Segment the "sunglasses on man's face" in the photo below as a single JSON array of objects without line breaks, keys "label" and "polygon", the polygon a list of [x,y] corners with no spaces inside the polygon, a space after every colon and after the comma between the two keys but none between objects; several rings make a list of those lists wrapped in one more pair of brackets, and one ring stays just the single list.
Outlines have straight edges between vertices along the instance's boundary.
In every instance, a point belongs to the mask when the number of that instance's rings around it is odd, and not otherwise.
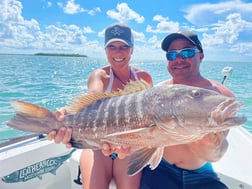
[{"label": "sunglasses on man's face", "polygon": [[166,54],[166,56],[167,60],[171,61],[176,60],[176,59],[178,55],[179,54],[183,59],[187,58],[191,58],[194,57],[195,54],[200,52],[200,50],[195,48],[183,48],[185,49],[176,50],[168,51]]}]

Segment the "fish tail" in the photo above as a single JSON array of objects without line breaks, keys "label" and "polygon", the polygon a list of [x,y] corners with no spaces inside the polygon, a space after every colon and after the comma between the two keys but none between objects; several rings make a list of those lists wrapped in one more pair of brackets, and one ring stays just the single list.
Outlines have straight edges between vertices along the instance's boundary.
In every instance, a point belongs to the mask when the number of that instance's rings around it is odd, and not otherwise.
[{"label": "fish tail", "polygon": [[11,104],[14,107],[16,114],[11,120],[7,122],[7,125],[13,128],[24,131],[29,132],[33,132],[43,134],[50,132],[53,128],[57,120],[53,113],[49,110],[42,107],[37,106],[37,105],[26,102],[20,101],[12,101]]}]

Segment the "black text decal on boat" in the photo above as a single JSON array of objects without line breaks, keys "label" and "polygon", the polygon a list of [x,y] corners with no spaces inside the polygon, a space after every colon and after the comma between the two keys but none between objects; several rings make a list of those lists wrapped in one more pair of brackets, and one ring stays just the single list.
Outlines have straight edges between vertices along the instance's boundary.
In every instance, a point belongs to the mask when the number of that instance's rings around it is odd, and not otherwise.
[{"label": "black text decal on boat", "polygon": [[3,177],[2,180],[3,181],[7,183],[24,182],[25,182],[36,177],[37,177],[40,179],[42,179],[41,175],[51,172],[49,173],[56,175],[56,171],[63,163],[65,161],[70,157],[75,150],[74,148],[70,153],[63,156],[55,157],[44,160],[28,166],[19,170],[15,171],[8,175]]}]

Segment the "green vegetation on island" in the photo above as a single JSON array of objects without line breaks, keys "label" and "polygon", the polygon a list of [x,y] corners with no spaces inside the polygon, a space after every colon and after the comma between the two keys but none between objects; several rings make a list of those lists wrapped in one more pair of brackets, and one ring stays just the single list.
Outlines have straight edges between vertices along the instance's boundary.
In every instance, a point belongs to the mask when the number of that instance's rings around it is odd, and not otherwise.
[{"label": "green vegetation on island", "polygon": [[33,55],[40,56],[59,56],[74,57],[87,57],[87,55],[76,54],[72,54],[58,53],[36,53]]}]

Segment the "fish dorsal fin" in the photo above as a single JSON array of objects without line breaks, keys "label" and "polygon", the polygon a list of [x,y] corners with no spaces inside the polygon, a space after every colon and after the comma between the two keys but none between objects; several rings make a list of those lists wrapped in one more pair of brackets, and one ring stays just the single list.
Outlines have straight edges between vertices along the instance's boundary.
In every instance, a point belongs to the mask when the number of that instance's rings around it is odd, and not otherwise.
[{"label": "fish dorsal fin", "polygon": [[81,111],[84,108],[94,103],[99,100],[112,97],[125,95],[137,92],[148,89],[148,88],[152,87],[150,84],[145,81],[141,79],[142,80],[130,81],[127,85],[126,84],[122,90],[120,90],[113,92],[105,94],[106,93],[94,94],[90,94],[88,93],[77,96],[74,100],[70,105],[71,106],[65,107],[67,108],[67,112],[71,114],[74,114]]},{"label": "fish dorsal fin", "polygon": [[155,148],[150,147],[146,147],[132,153],[130,156],[129,161],[128,170],[127,174],[130,175],[134,175],[136,174],[144,168],[145,166],[150,165],[150,167],[152,170],[156,168],[159,164],[162,158],[164,149],[163,147]]},{"label": "fish dorsal fin", "polygon": [[125,85],[123,90],[121,90],[121,91],[123,95],[125,94],[129,94],[142,91],[145,90],[146,90],[152,87],[153,86],[145,81],[146,80],[141,79],[140,80],[132,81],[132,80],[126,85]]},{"label": "fish dorsal fin", "polygon": [[16,112],[16,113],[27,114],[27,115],[35,117],[40,118],[44,117],[50,114],[52,114],[52,112],[44,108],[31,103],[26,102],[22,101],[12,101],[11,104],[14,108]]},{"label": "fish dorsal fin", "polygon": [[84,108],[94,103],[99,100],[110,97],[109,96],[109,94],[102,94],[104,93],[96,94],[90,94],[86,93],[78,96],[74,99],[68,107],[66,107],[67,111],[67,113],[74,114],[81,111]]}]

